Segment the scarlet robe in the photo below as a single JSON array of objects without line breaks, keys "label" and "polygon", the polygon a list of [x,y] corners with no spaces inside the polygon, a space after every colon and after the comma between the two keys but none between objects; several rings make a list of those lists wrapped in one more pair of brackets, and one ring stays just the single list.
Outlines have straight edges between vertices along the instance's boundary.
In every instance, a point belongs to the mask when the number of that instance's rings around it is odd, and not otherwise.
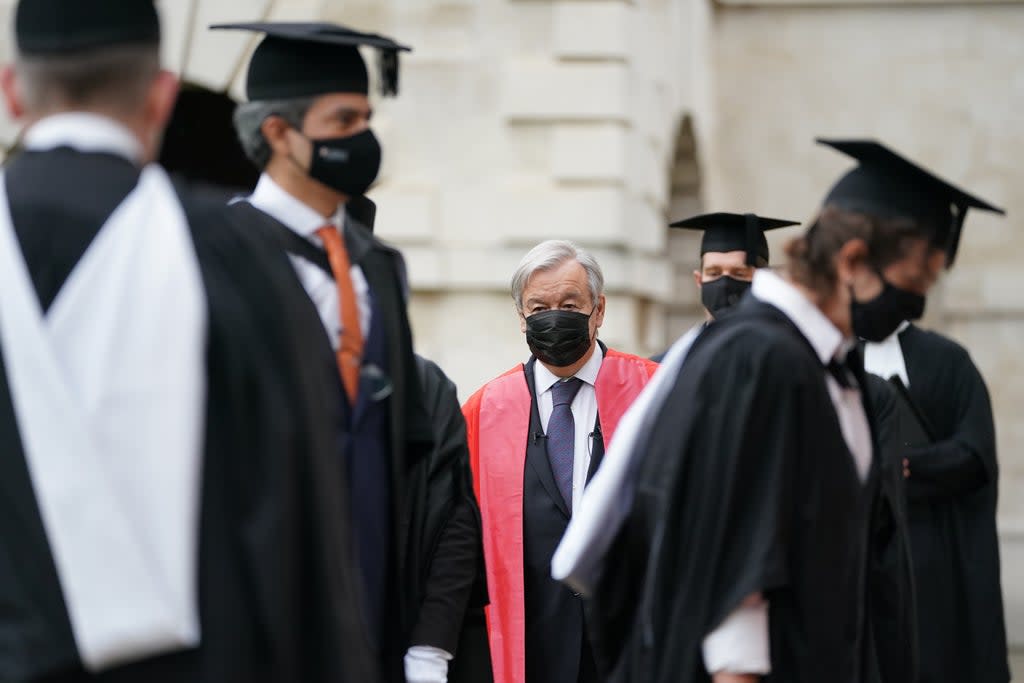
[{"label": "scarlet robe", "polygon": [[[522,683],[526,680],[523,511],[524,472],[531,411],[534,399],[527,384],[524,365],[519,365],[481,387],[464,405],[474,485],[482,516],[485,563],[490,600],[488,626],[495,683]],[[595,386],[599,416],[605,448],[609,444],[620,419],[657,369],[657,364],[649,360],[609,349],[604,356]]]}]

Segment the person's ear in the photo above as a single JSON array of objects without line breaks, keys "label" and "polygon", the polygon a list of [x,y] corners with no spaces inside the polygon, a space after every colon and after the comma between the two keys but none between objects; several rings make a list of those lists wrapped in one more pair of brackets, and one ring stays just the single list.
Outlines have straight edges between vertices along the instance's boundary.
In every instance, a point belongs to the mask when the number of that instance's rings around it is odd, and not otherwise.
[{"label": "person's ear", "polygon": [[155,126],[161,130],[165,128],[172,116],[180,88],[180,83],[176,75],[166,70],[161,70],[151,86],[147,102],[147,113]]},{"label": "person's ear", "polygon": [[592,315],[596,329],[602,327],[606,304],[606,298],[603,294],[598,297],[597,304]]},{"label": "person's ear", "polygon": [[275,115],[271,115],[264,119],[260,127],[260,131],[270,147],[274,155],[286,156],[290,154],[290,146],[288,140],[288,131],[291,127],[281,116]]},{"label": "person's ear", "polygon": [[946,266],[948,258],[947,251],[941,248],[932,247],[929,251],[927,257],[927,267],[930,274],[934,274],[936,280]]},{"label": "person's ear", "polygon": [[699,292],[702,287],[702,273],[698,270],[694,270],[693,273],[694,281]]},{"label": "person's ear", "polygon": [[520,328],[522,333],[525,334],[527,330],[526,318],[522,310],[516,307],[516,312],[519,318],[520,322]]},{"label": "person's ear", "polygon": [[150,161],[156,160],[159,154],[165,130],[173,113],[179,91],[179,80],[171,71],[160,70],[149,86],[145,96],[138,133],[144,148],[145,160]]},{"label": "person's ear", "polygon": [[846,242],[840,249],[835,258],[836,273],[839,284],[849,286],[867,270],[870,270],[869,250],[866,242],[859,237]]},{"label": "person's ear", "polygon": [[25,107],[21,94],[16,73],[13,66],[7,65],[0,69],[0,91],[2,91],[6,104],[6,108],[10,118],[17,120],[21,118],[25,115]]}]

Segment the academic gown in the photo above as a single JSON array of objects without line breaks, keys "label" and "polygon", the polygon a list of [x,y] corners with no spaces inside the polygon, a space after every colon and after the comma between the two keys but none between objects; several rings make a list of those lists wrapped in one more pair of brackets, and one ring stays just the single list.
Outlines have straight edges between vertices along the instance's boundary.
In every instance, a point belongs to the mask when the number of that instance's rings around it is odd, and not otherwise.
[{"label": "academic gown", "polygon": [[948,338],[911,325],[899,335],[909,381],[909,396],[924,421],[933,443],[910,448],[903,453],[909,459],[911,476],[907,481],[909,522],[916,589],[922,683],[970,681],[974,683],[1004,683],[1010,679],[1000,583],[1000,565],[996,518],[998,471],[991,404],[985,383],[966,350]]},{"label": "academic gown", "polygon": [[[519,365],[483,386],[462,407],[466,417],[474,483],[484,520],[484,543],[491,602],[488,617],[495,682],[503,683],[589,683],[598,679],[581,596],[551,577],[551,560],[568,524],[571,514],[554,480],[538,410],[534,382],[534,357]],[[656,363],[603,347],[604,357],[595,385],[598,415],[594,431],[588,480],[595,472],[624,413],[657,369]]]},{"label": "academic gown", "polygon": [[609,556],[620,560],[605,567],[593,600],[595,651],[609,680],[651,683],[709,682],[701,651],[703,640],[752,593],[761,592],[768,601],[772,672],[765,681],[858,683],[869,662],[864,609],[868,517],[879,487],[874,468],[863,483],[844,439],[826,386],[825,369],[809,343],[778,309],[748,297],[740,313],[709,327],[696,341],[647,438],[634,504]]},{"label": "academic gown", "polygon": [[[381,673],[386,681],[404,681],[402,658],[409,645],[424,598],[431,558],[420,531],[424,528],[427,494],[418,488],[424,485],[423,478],[413,482],[414,472],[430,455],[433,448],[433,429],[427,414],[406,308],[407,282],[403,257],[396,249],[375,238],[370,228],[361,224],[349,215],[343,234],[351,264],[360,266],[368,282],[376,325],[385,343],[387,376],[390,387],[386,425],[386,461],[384,465],[389,474],[390,518],[388,589],[381,657],[387,669]],[[333,277],[325,251],[259,211],[265,220],[252,225],[256,239],[282,252],[302,258],[318,266]],[[246,202],[235,202],[230,208],[239,211],[258,211]],[[329,373],[337,394],[342,391],[336,368]],[[344,443],[341,449],[347,458],[356,457]],[[326,340],[321,323],[318,337]]]},{"label": "academic gown", "polygon": [[[196,649],[152,658],[94,675],[82,670],[28,473],[0,354],[0,604],[0,681],[58,683],[187,682],[374,681],[377,674],[367,656],[356,608],[356,582],[350,549],[346,500],[334,484],[343,474],[331,447],[332,393],[320,378],[329,359],[292,332],[321,327],[284,258],[252,241],[221,206],[196,196],[181,195],[207,296],[208,318],[206,439],[202,473],[198,575],[201,645]],[[49,308],[66,278],[104,222],[139,179],[139,169],[117,156],[60,149],[21,154],[5,172],[14,227],[43,309]]]},{"label": "academic gown", "polygon": [[445,650],[455,656],[449,667],[448,680],[452,683],[486,683],[493,679],[484,613],[488,601],[484,568],[480,513],[473,490],[465,423],[455,385],[436,364],[427,359],[416,356],[426,405],[434,429],[435,445],[430,457],[423,460],[410,475],[413,490],[427,497],[421,504],[426,514],[421,517],[422,529],[415,535],[422,540],[422,550],[429,559],[424,584],[424,598],[410,642],[415,645],[428,645]]},{"label": "academic gown", "polygon": [[865,388],[874,412],[879,450],[880,491],[872,510],[871,527],[872,553],[868,569],[868,600],[869,628],[873,644],[874,663],[866,680],[893,683],[918,680],[917,616],[909,533],[906,492],[902,463],[906,443],[920,442],[915,433],[915,419],[892,385],[876,375],[865,374]]}]

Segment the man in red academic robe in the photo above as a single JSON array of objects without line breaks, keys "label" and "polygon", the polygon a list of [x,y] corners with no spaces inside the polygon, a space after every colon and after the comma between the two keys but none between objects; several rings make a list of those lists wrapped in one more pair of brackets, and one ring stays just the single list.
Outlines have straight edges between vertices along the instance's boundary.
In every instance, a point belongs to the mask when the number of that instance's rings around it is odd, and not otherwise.
[{"label": "man in red academic robe", "polygon": [[462,408],[467,421],[474,484],[481,508],[490,605],[488,622],[495,683],[597,683],[581,597],[551,578],[550,560],[591,476],[596,470],[620,419],[658,366],[649,360],[611,350],[596,339],[606,310],[601,269],[592,256],[569,241],[546,241],[525,256],[512,279],[512,292],[532,358],[481,387]]}]

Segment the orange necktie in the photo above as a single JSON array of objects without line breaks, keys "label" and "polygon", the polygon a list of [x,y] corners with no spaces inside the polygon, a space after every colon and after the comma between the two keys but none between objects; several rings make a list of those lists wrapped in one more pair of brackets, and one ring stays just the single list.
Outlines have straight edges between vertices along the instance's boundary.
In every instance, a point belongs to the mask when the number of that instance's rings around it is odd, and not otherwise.
[{"label": "orange necktie", "polygon": [[358,393],[361,360],[364,348],[364,340],[361,329],[357,301],[350,273],[351,266],[346,247],[337,228],[331,224],[317,230],[317,234],[323,242],[338,290],[340,315],[342,326],[339,349],[336,354],[340,374],[351,405],[355,405]]}]

